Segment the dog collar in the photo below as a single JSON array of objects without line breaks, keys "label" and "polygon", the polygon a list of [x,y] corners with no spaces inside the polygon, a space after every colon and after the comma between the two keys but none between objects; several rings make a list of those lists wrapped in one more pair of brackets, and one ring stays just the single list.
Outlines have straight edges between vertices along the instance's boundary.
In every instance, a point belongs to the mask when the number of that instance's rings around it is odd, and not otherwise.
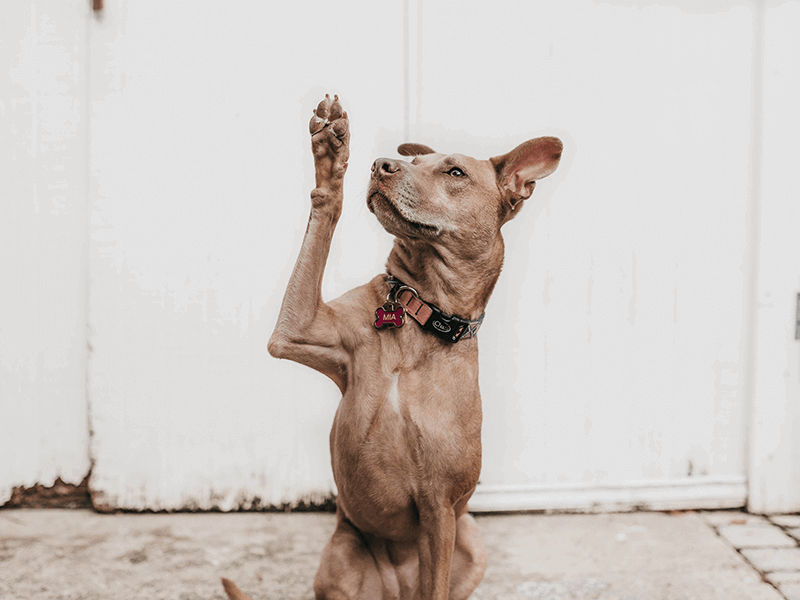
[{"label": "dog collar", "polygon": [[484,318],[485,312],[476,320],[469,320],[446,314],[434,305],[421,300],[416,290],[390,275],[386,278],[389,286],[389,292],[386,303],[376,311],[375,327],[379,329],[386,326],[402,327],[404,323],[404,314],[408,313],[425,330],[448,342],[455,343],[463,339],[468,339],[476,336]]}]

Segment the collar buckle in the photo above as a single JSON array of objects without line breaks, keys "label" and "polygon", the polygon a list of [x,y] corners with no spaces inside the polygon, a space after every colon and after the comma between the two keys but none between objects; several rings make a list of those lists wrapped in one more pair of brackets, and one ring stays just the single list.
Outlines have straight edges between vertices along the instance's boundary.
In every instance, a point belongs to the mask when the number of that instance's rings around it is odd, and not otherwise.
[{"label": "collar buckle", "polygon": [[485,317],[485,312],[477,320],[469,320],[446,314],[437,307],[420,299],[418,291],[389,275],[387,279],[389,290],[387,301],[398,303],[405,307],[408,314],[418,322],[423,329],[450,343],[456,343],[461,340],[475,337]]}]

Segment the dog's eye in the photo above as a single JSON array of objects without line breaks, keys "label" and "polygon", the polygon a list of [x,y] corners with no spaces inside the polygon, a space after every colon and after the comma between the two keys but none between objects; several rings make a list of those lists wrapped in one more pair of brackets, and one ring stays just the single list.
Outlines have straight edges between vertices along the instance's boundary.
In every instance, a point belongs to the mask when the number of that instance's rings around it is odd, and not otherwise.
[{"label": "dog's eye", "polygon": [[462,170],[456,167],[451,168],[447,173],[452,176],[455,177],[463,177],[465,174]]}]

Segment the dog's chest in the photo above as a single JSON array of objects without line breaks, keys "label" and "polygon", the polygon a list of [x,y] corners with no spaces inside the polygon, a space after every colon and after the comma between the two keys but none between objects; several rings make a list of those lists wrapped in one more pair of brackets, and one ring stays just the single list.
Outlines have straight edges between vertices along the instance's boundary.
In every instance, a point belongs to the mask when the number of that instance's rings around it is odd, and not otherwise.
[{"label": "dog's chest", "polygon": [[[345,393],[337,415],[338,432],[334,432],[334,444],[339,433],[347,435],[348,443],[343,445],[342,452],[354,454],[347,459],[363,460],[365,448],[368,455],[378,454],[377,462],[418,462],[418,444],[438,446],[445,452],[452,446],[452,442],[480,431],[481,412],[477,360],[463,353],[446,353],[440,356],[429,355],[423,360],[407,360],[402,354],[389,351],[381,355],[365,353],[364,362],[357,370],[358,375],[351,379],[352,387]],[[355,447],[348,442],[357,441]]]},{"label": "dog's chest", "polygon": [[400,401],[399,381],[400,377],[400,373],[394,373],[390,379],[389,388],[386,394],[386,402],[390,410],[399,415],[401,414]]},{"label": "dog's chest", "polygon": [[477,340],[465,340],[455,344],[447,343],[422,330],[417,323],[409,319],[401,329],[373,330],[370,340],[355,352],[352,381],[355,388],[347,393],[358,410],[368,412],[376,410],[407,418],[411,415],[424,416],[429,410],[440,414],[475,409],[474,402],[479,404]]}]

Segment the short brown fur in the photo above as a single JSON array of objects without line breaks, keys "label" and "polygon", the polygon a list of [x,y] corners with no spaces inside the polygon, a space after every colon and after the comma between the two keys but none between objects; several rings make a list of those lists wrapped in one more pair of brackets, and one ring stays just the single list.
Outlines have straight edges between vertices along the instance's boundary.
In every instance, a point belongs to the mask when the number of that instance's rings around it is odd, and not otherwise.
[{"label": "short brown fur", "polygon": [[[331,378],[343,393],[330,435],[332,467],[338,490],[336,529],[323,554],[314,585],[317,600],[463,600],[469,596],[484,576],[486,557],[475,521],[467,512],[467,503],[477,484],[481,466],[481,402],[478,385],[478,350],[476,337],[449,344],[409,321],[400,329],[375,330],[375,310],[385,302],[389,288],[384,274],[328,303],[322,302],[320,287],[333,232],[342,210],[343,180],[349,154],[349,121],[337,98],[326,97],[317,107],[310,123],[316,180],[307,232],[267,349],[273,356],[303,363]],[[368,206],[395,241],[387,262],[387,272],[417,290],[420,297],[446,313],[476,320],[484,311],[501,270],[504,250],[500,227],[518,213],[521,204],[532,193],[535,181],[555,171],[563,148],[558,138],[544,137],[525,142],[507,154],[484,161],[458,154],[442,155],[421,144],[403,144],[398,151],[414,160],[379,159],[374,162],[367,197]],[[225,586],[231,600],[247,599],[230,581]]]}]

